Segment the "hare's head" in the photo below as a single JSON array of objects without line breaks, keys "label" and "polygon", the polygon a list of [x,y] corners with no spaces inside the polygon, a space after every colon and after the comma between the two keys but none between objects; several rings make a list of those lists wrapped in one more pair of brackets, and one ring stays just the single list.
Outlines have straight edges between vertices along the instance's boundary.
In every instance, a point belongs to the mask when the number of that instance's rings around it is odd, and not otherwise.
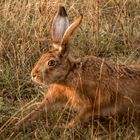
[{"label": "hare's head", "polygon": [[52,50],[44,54],[38,61],[33,69],[31,73],[32,80],[37,83],[42,84],[49,84],[55,82],[60,82],[64,80],[66,76],[69,72],[70,68],[71,65],[69,60],[68,59],[69,49],[69,45],[70,39],[72,35],[76,28],[80,25],[82,19],[82,15],[78,18],[69,26],[69,22],[68,19],[67,14],[64,7],[60,6],[53,20],[51,32],[52,34]]}]

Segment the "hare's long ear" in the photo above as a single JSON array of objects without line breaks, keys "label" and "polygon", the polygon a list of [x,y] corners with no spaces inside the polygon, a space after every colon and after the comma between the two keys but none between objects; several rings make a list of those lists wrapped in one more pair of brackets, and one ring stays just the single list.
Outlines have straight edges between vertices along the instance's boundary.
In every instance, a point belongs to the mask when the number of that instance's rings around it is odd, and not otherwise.
[{"label": "hare's long ear", "polygon": [[67,14],[65,8],[63,6],[59,6],[59,8],[54,18],[52,23],[52,27],[51,31],[52,39],[54,46],[60,47],[60,44],[64,34],[69,25],[69,22]]},{"label": "hare's long ear", "polygon": [[82,15],[76,19],[66,30],[61,41],[61,48],[62,46],[61,54],[64,54],[66,51],[68,49],[70,40],[74,32],[77,28],[77,26],[78,28],[82,20],[83,16]]}]

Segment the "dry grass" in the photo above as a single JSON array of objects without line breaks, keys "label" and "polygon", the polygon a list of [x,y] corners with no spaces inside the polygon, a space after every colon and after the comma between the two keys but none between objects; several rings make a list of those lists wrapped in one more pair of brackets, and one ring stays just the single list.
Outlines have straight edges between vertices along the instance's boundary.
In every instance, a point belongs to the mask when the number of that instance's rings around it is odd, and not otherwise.
[{"label": "dry grass", "polygon": [[4,140],[5,139],[18,139],[41,139],[45,140],[54,139],[106,139],[133,139],[137,140],[140,139],[140,134],[137,128],[132,123],[128,125],[125,124],[125,119],[120,122],[113,118],[109,118],[105,120],[94,119],[82,129],[68,130],[64,128],[58,128],[59,125],[64,124],[72,117],[72,111],[64,108],[59,110],[55,108],[50,112],[48,114],[47,120],[41,119],[41,121],[36,122],[34,128],[18,133],[14,138],[12,134],[7,134],[13,124],[28,113],[33,107],[37,105],[38,101],[42,96],[41,91],[37,86],[34,86],[30,79],[30,73],[33,66],[36,61],[44,52],[50,48],[50,33],[49,35],[51,21],[58,5],[60,3],[65,6],[69,14],[70,22],[81,13],[85,15],[81,26],[80,27],[73,40],[72,47],[75,56],[94,55],[102,57],[108,57],[113,63],[132,64],[140,64],[140,0],[101,0],[103,1],[95,0],[70,0],[72,1],[64,0],[1,0],[0,3],[0,139]]}]

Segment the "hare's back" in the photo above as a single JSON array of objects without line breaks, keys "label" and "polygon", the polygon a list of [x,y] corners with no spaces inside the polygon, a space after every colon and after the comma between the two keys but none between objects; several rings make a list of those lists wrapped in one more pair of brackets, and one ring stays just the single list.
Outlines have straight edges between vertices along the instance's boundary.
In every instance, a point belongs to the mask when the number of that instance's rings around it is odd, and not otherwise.
[{"label": "hare's back", "polygon": [[115,73],[115,69],[114,65],[107,62],[104,58],[100,58],[93,56],[86,56],[88,57],[83,57],[81,60],[80,69],[82,72],[82,74],[88,76],[86,77],[90,76],[91,78],[93,77],[97,78],[95,77],[99,78],[99,76],[108,77],[109,74],[110,76]]},{"label": "hare's back", "polygon": [[113,64],[109,62],[104,59],[95,57],[94,56],[90,56],[88,57],[84,57],[81,61],[81,65],[80,69],[82,77],[83,77],[89,81],[93,81],[97,84],[100,83],[101,89],[102,87],[104,91],[107,90],[107,92],[116,92],[117,86],[119,86],[118,91],[121,94],[128,94],[128,93],[132,95],[139,94],[140,96],[140,67],[136,66],[128,66]]}]

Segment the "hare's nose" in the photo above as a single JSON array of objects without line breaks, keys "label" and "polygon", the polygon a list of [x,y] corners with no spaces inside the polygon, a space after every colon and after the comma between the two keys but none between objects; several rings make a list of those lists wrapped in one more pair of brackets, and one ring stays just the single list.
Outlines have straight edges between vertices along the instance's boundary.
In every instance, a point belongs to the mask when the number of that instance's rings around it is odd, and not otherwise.
[{"label": "hare's nose", "polygon": [[32,77],[35,78],[36,76],[36,74],[33,74]]},{"label": "hare's nose", "polygon": [[31,75],[32,80],[36,80],[37,76],[39,72],[38,70],[32,70]]},{"label": "hare's nose", "polygon": [[37,75],[36,73],[32,73],[31,76],[32,80],[35,79],[36,79]]}]

